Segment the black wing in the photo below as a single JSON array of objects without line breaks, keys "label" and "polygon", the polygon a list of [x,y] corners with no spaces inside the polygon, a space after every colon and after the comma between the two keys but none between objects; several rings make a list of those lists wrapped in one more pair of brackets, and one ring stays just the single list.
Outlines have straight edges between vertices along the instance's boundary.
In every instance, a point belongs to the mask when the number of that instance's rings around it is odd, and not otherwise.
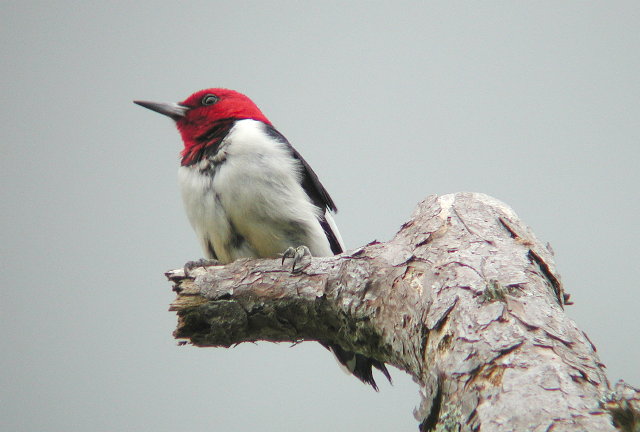
[{"label": "black wing", "polygon": [[[267,134],[274,139],[286,145],[295,159],[299,160],[303,168],[303,176],[301,184],[303,188],[312,201],[314,205],[324,210],[328,209],[337,213],[337,208],[329,194],[321,183],[314,171],[300,154],[288,141],[283,135],[270,125],[265,124]],[[320,218],[320,223],[330,244],[331,249],[334,254],[338,254],[344,252],[337,237],[325,217],[323,212]]]},{"label": "black wing", "polygon": [[[329,194],[321,183],[314,171],[288,140],[273,127],[265,124],[267,134],[274,139],[286,145],[289,149],[293,157],[300,161],[303,169],[302,187],[316,206],[326,211],[327,209],[337,212],[337,208]],[[374,359],[368,358],[364,355],[347,351],[338,345],[319,342],[333,352],[338,360],[355,376],[363,382],[371,385],[377,392],[378,388],[371,371],[373,367],[378,368],[391,383],[391,377],[384,363]],[[334,254],[342,253],[343,249],[334,232],[323,213],[320,218],[320,223],[330,243],[331,249]]]}]

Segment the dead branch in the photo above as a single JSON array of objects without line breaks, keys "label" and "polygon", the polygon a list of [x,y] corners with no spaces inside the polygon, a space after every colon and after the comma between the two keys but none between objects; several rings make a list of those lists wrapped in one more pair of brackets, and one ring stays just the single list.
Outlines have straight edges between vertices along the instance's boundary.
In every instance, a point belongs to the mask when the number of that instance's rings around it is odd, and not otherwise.
[{"label": "dead branch", "polygon": [[293,274],[277,260],[240,260],[228,265],[194,269],[187,277],[181,269],[166,273],[179,296],[170,308],[178,313],[179,321],[174,336],[200,346],[229,346],[243,342],[262,340],[278,342],[323,341],[383,361],[408,372],[420,386],[421,402],[414,414],[420,423],[420,430],[505,431],[585,431],[638,430],[640,391],[620,383],[612,391],[594,348],[586,336],[563,311],[568,301],[550,252],[508,206],[484,194],[460,193],[454,195],[432,196],[423,201],[391,241],[383,243],[374,242],[356,250],[332,258],[314,258],[299,273]]}]

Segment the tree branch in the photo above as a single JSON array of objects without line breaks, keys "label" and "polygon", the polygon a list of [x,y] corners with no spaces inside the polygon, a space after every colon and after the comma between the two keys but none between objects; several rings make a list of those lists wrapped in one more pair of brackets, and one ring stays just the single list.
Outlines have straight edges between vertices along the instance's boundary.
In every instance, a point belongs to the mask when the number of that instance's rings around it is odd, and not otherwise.
[{"label": "tree branch", "polygon": [[638,421],[638,391],[628,386],[613,394],[594,348],[586,336],[562,310],[567,301],[550,249],[542,245],[508,206],[483,194],[459,193],[454,195],[432,196],[423,201],[391,241],[384,243],[373,242],[352,252],[329,258],[314,258],[298,273],[292,274],[277,260],[240,260],[228,265],[194,269],[186,276],[181,269],[166,273],[179,296],[170,308],[178,313],[179,321],[174,336],[200,346],[227,346],[248,341],[265,340],[274,342],[312,340],[338,345],[400,368],[410,374],[420,386],[422,400],[415,414],[422,431],[445,430],[452,425],[464,430],[516,430],[529,431],[568,430],[614,430],[613,421],[621,428]]}]

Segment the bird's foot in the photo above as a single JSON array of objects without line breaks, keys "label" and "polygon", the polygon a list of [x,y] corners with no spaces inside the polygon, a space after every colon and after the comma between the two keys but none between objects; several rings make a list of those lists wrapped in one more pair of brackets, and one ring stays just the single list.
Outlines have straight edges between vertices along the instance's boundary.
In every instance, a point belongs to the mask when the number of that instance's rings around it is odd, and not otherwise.
[{"label": "bird's foot", "polygon": [[[282,266],[286,258],[293,258],[293,263],[291,272],[296,274],[296,264],[300,263],[304,258],[311,258],[311,253],[308,247],[304,245],[301,245],[296,248],[288,247],[284,252],[282,256]],[[298,272],[302,269],[299,267]]]},{"label": "bird's foot", "polygon": [[216,265],[220,265],[219,260],[202,258],[194,261],[188,261],[184,266],[184,270],[185,276],[188,276],[188,273],[195,268],[200,267],[204,267]]}]

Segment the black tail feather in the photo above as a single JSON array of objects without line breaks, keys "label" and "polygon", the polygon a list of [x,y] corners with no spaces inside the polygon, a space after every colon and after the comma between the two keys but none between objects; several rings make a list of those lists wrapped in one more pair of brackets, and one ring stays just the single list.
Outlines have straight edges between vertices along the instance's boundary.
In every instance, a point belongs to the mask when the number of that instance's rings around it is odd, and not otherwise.
[{"label": "black tail feather", "polygon": [[391,377],[384,363],[374,359],[372,359],[360,354],[347,351],[338,345],[329,345],[325,343],[321,344],[334,353],[337,360],[352,374],[364,383],[372,386],[377,391],[379,390],[374,378],[372,368],[374,367],[382,372],[385,377],[392,383]]}]

